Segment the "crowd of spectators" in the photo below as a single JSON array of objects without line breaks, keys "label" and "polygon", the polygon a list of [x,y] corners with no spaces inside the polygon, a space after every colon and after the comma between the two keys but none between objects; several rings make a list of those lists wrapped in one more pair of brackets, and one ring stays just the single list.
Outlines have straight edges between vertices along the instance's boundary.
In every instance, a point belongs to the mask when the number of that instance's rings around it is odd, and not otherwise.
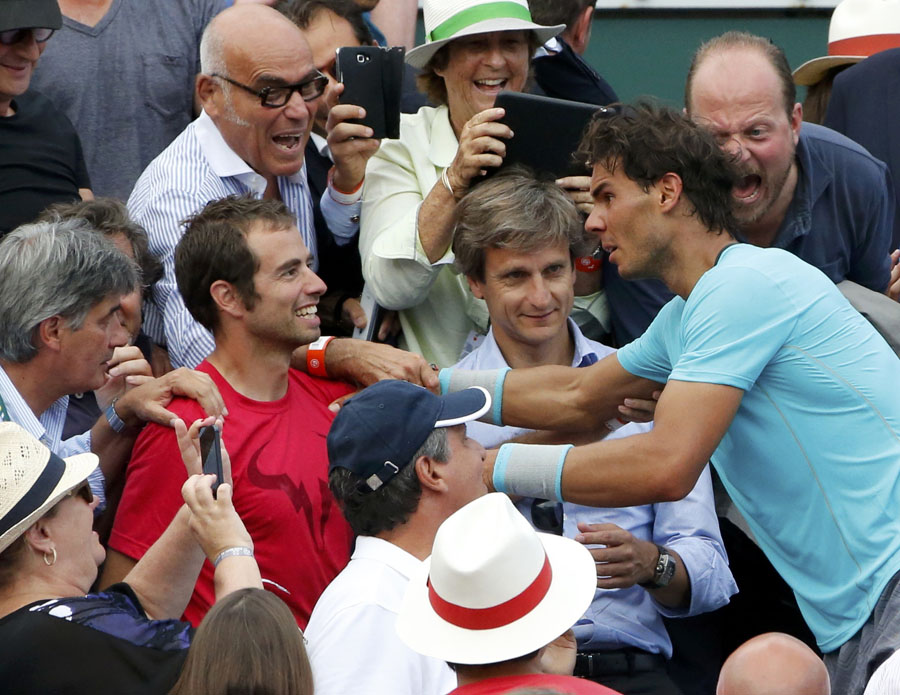
[{"label": "crowd of spectators", "polygon": [[[782,49],[764,37],[732,30],[698,45],[685,79],[683,113],[648,100],[621,105],[612,86],[584,58],[594,20],[594,0],[422,0],[425,42],[413,46],[418,3],[404,0],[0,0],[0,638],[0,690],[18,693],[477,695],[483,693],[619,693],[625,695],[870,695],[892,691],[900,665],[900,262],[894,102],[880,99],[898,79],[900,0],[843,0],[834,12],[828,53],[792,72]],[[555,178],[505,161],[512,130],[494,100],[504,90],[604,106],[581,137],[582,174]],[[335,65],[337,48],[405,45],[399,138],[374,139],[362,107],[345,101]],[[809,95],[817,123],[809,123],[794,86],[822,81]],[[371,340],[353,339],[376,315],[381,322]]]}]

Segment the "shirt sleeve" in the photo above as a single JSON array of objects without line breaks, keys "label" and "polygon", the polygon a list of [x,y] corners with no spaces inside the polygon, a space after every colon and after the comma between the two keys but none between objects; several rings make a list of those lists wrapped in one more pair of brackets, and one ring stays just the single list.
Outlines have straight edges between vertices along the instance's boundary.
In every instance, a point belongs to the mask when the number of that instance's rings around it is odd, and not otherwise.
[{"label": "shirt sleeve", "polygon": [[400,310],[415,306],[424,300],[442,268],[454,260],[450,249],[435,263],[430,263],[419,240],[417,225],[418,212],[422,202],[438,179],[438,172],[423,154],[413,152],[403,138],[410,130],[405,130],[398,141],[386,141],[368,163],[362,207],[360,238],[363,277],[379,304],[387,309]]},{"label": "shirt sleeve", "polygon": [[882,162],[872,162],[870,166],[879,168],[869,184],[861,187],[859,195],[867,197],[859,206],[859,211],[866,216],[855,228],[856,235],[849,272],[847,278],[877,292],[883,292],[887,289],[890,278],[890,255],[896,202],[894,198],[894,188],[890,171]]},{"label": "shirt sleeve", "polygon": [[337,245],[344,246],[350,243],[359,230],[361,207],[361,196],[350,194],[343,194],[334,190],[329,184],[320,198],[320,210],[328,228]]},{"label": "shirt sleeve", "polygon": [[737,586],[728,565],[727,555],[722,540],[715,510],[710,471],[706,466],[693,490],[682,500],[654,505],[653,542],[670,548],[680,555],[690,580],[691,598],[689,605],[683,608],[671,608],[655,602],[660,613],[667,617],[685,617],[711,611],[728,603],[729,597],[737,592]]},{"label": "shirt sleeve", "polygon": [[663,307],[644,333],[633,341],[618,350],[617,357],[622,367],[631,374],[662,383],[667,381],[672,368],[666,337],[672,331],[677,329],[684,301],[676,297]]}]

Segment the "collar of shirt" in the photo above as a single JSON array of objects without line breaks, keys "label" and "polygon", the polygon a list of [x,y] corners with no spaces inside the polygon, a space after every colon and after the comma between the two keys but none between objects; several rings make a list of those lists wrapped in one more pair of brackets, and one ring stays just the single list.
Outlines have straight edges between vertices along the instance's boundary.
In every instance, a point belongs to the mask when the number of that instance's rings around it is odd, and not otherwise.
[{"label": "collar of shirt", "polygon": [[533,57],[534,58],[538,58],[555,55],[562,51],[562,46],[558,38],[553,37],[537,49]]},{"label": "collar of shirt", "polygon": [[310,139],[316,148],[320,155],[333,161],[327,141],[327,139],[314,132],[310,134]]},{"label": "collar of shirt", "polygon": [[449,110],[447,106],[440,106],[436,110],[431,130],[431,140],[428,155],[429,160],[438,168],[442,169],[450,166],[456,156],[459,145],[450,121]]},{"label": "collar of shirt", "polygon": [[812,208],[834,178],[830,163],[821,160],[813,161],[813,155],[806,143],[810,129],[814,131],[817,126],[807,123],[803,123],[795,154],[797,169],[797,181],[794,194],[784,219],[778,230],[773,246],[787,249],[794,240],[809,233],[812,225]]},{"label": "collar of shirt", "polygon": [[[195,134],[201,150],[214,173],[221,178],[235,177],[257,195],[262,195],[266,188],[266,179],[255,171],[231,149],[212,120],[205,112],[201,112],[195,123]],[[306,161],[296,173],[283,178],[295,184],[306,185]]]},{"label": "collar of shirt", "polygon": [[18,424],[47,447],[56,453],[60,451],[61,439],[68,402],[68,395],[53,402],[49,408],[38,416],[32,410],[18,391],[5,371],[0,366],[0,395],[3,399],[11,421]]},{"label": "collar of shirt", "polygon": [[369,559],[384,563],[408,579],[411,579],[421,566],[422,562],[414,556],[393,543],[377,537],[359,536],[356,540],[355,548],[350,560],[361,559]]},{"label": "collar of shirt", "polygon": [[[604,346],[596,342],[592,344],[583,334],[571,316],[567,321],[569,333],[574,337],[575,347],[571,366],[575,367],[588,366],[614,352],[614,348]],[[476,351],[480,357],[479,361],[492,365],[501,363],[508,366],[497,343],[491,327],[482,344]],[[480,368],[473,365],[466,365],[467,370]]]}]

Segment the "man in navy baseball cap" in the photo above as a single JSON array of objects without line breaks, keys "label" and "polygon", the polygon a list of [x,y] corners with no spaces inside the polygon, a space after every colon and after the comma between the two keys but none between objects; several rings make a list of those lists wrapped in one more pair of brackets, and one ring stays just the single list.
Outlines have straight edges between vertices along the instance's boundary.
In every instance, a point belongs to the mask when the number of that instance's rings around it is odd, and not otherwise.
[{"label": "man in navy baseball cap", "polygon": [[[375,383],[346,402],[335,419],[327,438],[330,488],[358,539],[350,563],[327,588],[316,605],[306,631],[317,695],[339,695],[347,692],[440,695],[456,688],[456,677],[444,661],[415,653],[399,639],[394,624],[409,579],[429,555],[437,528],[451,514],[487,491],[481,476],[485,453],[482,446],[466,436],[465,423],[489,413],[492,404],[489,394],[482,386],[466,389],[451,396],[439,396],[408,382],[388,380]],[[378,644],[379,659],[371,659],[372,644]]]}]

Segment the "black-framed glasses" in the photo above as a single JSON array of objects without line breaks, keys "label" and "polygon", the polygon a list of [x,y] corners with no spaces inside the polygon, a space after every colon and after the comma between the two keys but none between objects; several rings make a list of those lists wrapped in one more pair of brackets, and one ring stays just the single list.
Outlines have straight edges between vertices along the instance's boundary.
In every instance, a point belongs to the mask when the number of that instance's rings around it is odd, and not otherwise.
[{"label": "black-framed glasses", "polygon": [[37,43],[44,43],[52,36],[55,30],[51,28],[20,28],[7,30],[0,32],[0,44],[5,45],[13,45],[28,39],[28,35],[32,34]]},{"label": "black-framed glasses", "polygon": [[279,108],[285,106],[294,92],[299,92],[303,100],[309,102],[321,96],[324,92],[328,84],[328,77],[317,70],[298,83],[290,85],[267,86],[258,90],[217,73],[212,73],[211,77],[217,77],[258,97],[262,106],[268,108]]},{"label": "black-framed glasses", "polygon": [[79,496],[90,505],[93,501],[93,495],[88,481],[84,481],[84,482],[68,491],[66,494],[67,497],[72,497]]}]

